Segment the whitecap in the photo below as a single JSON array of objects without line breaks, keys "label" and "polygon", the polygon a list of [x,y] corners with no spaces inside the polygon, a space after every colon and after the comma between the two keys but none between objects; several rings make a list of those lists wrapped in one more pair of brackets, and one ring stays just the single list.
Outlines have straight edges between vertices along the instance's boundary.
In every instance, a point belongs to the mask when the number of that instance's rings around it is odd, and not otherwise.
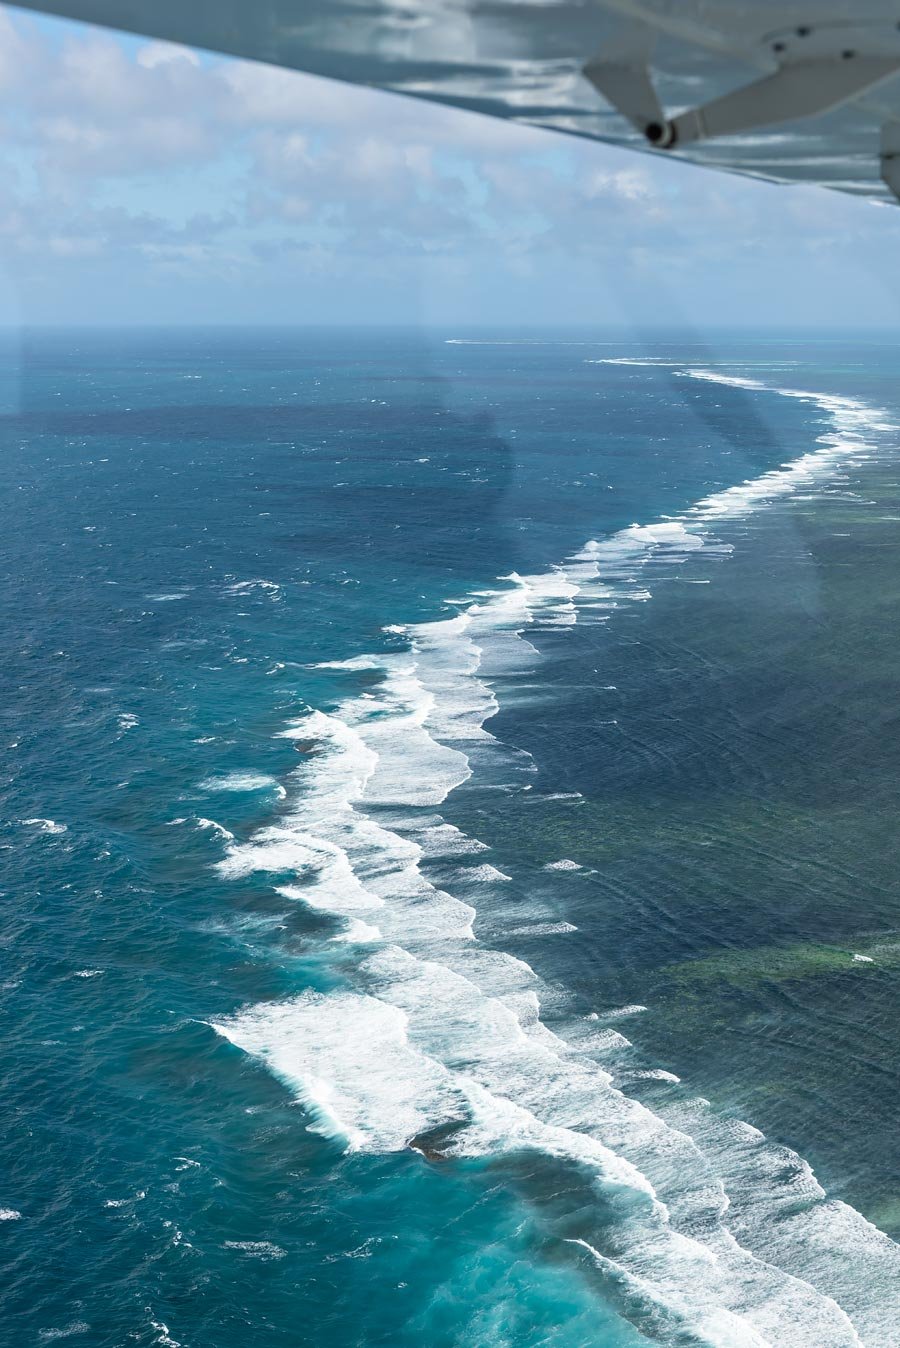
[{"label": "whitecap", "polygon": [[208,818],[198,817],[196,821],[198,827],[213,832],[215,836],[229,842],[235,840],[235,835],[229,830],[215,821]]},{"label": "whitecap", "polygon": [[171,1337],[168,1326],[164,1323],[151,1320],[151,1327],[157,1332],[158,1336],[154,1341],[162,1348],[181,1348],[180,1342]]},{"label": "whitecap", "polygon": [[369,944],[381,940],[382,934],[379,928],[360,919],[350,919],[345,930],[333,938],[337,941],[353,944]]},{"label": "whitecap", "polygon": [[531,924],[510,929],[507,934],[511,936],[522,936],[531,937],[571,933],[578,930],[577,926],[565,921],[558,922],[536,922]]},{"label": "whitecap", "polygon": [[286,790],[271,775],[249,772],[232,772],[219,777],[211,777],[204,780],[199,784],[200,789],[211,792],[252,792],[264,790],[274,791],[280,798],[285,798]]},{"label": "whitecap", "polygon": [[635,1070],[630,1073],[630,1076],[635,1079],[657,1080],[673,1084],[677,1084],[681,1081],[680,1077],[670,1072],[663,1069],[646,1069],[642,1070]]},{"label": "whitecap", "polygon": [[436,823],[430,823],[420,829],[418,835],[426,852],[430,855],[447,855],[452,856],[476,854],[491,850],[488,846],[479,840],[464,833],[456,826],[441,821]]},{"label": "whitecap", "polygon": [[274,600],[280,600],[282,596],[282,587],[277,583],[266,579],[258,578],[233,583],[225,588],[225,593],[238,596],[244,596],[255,591],[262,592]]},{"label": "whitecap", "polygon": [[488,884],[511,881],[513,877],[501,871],[490,863],[486,863],[476,866],[460,868],[458,872],[459,876],[469,883]]},{"label": "whitecap", "polygon": [[286,1257],[286,1251],[272,1242],[266,1241],[242,1240],[244,1241],[228,1240],[223,1243],[223,1248],[235,1251],[265,1260],[278,1260]]}]

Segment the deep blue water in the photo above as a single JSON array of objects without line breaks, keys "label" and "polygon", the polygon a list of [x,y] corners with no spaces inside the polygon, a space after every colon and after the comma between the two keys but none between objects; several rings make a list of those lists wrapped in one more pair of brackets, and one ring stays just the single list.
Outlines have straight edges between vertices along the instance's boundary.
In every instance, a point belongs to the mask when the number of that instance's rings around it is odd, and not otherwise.
[{"label": "deep blue water", "polygon": [[897,345],[852,339],[625,339],[578,334],[448,341],[464,333],[194,332],[38,334],[4,344],[2,653],[4,1126],[0,1156],[5,1334],[11,1344],[316,1345],[829,1345],[900,1343],[897,1013],[900,1009],[898,440]]}]

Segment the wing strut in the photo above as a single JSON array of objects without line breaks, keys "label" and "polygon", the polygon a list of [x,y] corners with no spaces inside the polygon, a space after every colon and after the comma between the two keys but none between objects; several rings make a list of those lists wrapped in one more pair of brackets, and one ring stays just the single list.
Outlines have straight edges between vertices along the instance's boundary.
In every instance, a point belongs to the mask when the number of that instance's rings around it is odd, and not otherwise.
[{"label": "wing strut", "polygon": [[597,60],[584,67],[584,75],[595,88],[642,134],[650,139],[649,128],[665,124],[665,115],[653,85],[648,65],[641,62],[624,64],[606,60]]},{"label": "wing strut", "polygon": [[834,58],[799,62],[783,65],[774,73],[672,119],[648,123],[644,130],[647,139],[659,148],[670,148],[811,116],[834,109],[900,71],[900,57],[859,56],[850,50]]},{"label": "wing strut", "polygon": [[881,133],[880,162],[882,179],[894,195],[900,201],[900,122],[890,122],[883,125]]},{"label": "wing strut", "polygon": [[665,121],[665,115],[652,81],[650,66],[656,42],[656,34],[644,23],[630,22],[621,25],[616,34],[604,44],[603,52],[584,67],[583,74],[599,93],[644,136],[648,127]]},{"label": "wing strut", "polygon": [[[667,120],[655,90],[650,69],[651,44],[645,31],[631,29],[614,53],[608,50],[584,68],[585,78],[656,148],[668,149],[828,112],[900,72],[900,56],[880,57],[844,50],[830,57],[784,63],[775,73]],[[900,122],[889,122],[882,128],[880,166],[883,181],[900,201]]]}]

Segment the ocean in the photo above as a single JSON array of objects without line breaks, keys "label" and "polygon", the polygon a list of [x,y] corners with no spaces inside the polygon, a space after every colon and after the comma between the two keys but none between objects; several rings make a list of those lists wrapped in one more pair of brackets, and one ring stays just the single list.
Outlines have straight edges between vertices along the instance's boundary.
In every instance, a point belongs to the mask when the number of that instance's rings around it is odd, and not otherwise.
[{"label": "ocean", "polygon": [[900,471],[896,341],[855,335],[537,333],[227,330],[41,331],[2,339],[2,399],[3,1032],[0,1209],[4,1343],[223,1348],[294,1346],[825,1348],[900,1346],[900,1040]]}]

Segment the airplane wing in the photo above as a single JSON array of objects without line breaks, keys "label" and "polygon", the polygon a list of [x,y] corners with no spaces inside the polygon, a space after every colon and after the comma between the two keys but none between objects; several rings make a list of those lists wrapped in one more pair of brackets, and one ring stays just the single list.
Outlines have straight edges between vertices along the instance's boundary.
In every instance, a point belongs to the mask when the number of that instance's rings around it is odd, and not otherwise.
[{"label": "airplane wing", "polygon": [[900,0],[801,0],[792,4],[779,0],[17,0],[25,8],[458,106],[476,112],[780,182],[811,182],[886,202],[900,199]]}]

